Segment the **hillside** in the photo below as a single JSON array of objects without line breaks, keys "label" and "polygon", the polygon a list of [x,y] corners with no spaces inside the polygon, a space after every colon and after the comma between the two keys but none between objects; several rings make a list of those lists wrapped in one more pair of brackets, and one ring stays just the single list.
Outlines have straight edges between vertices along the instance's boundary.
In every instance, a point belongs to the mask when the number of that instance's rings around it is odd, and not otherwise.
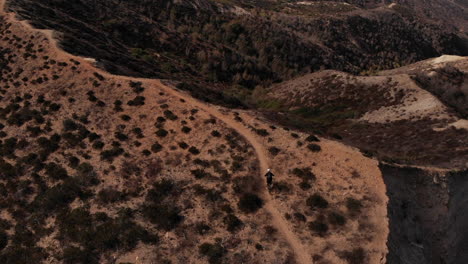
[{"label": "hillside", "polygon": [[358,147],[370,155],[374,155],[388,162],[436,166],[465,168],[468,155],[468,134],[466,100],[468,93],[466,78],[468,62],[467,57],[443,56],[396,69],[382,72],[375,76],[355,76],[335,71],[326,71],[307,75],[274,86],[263,92],[265,96],[256,103],[268,110],[267,115],[271,115],[284,124],[310,131],[317,131],[331,135]]},{"label": "hillside", "polygon": [[[88,60],[68,54],[58,49],[50,31],[39,31],[15,19],[13,14],[0,13],[0,21],[0,257],[0,263],[311,263],[375,263],[386,258],[388,229],[386,191],[377,161],[365,157],[355,149],[336,142],[276,126],[261,118],[254,111],[237,111],[203,103],[159,81],[112,75],[95,68]],[[263,175],[269,166],[275,174],[275,183],[270,190],[265,187]]]},{"label": "hillside", "polygon": [[467,5],[463,2],[440,0],[423,1],[415,0],[392,4],[379,1],[303,1],[185,0],[181,1],[159,0],[120,1],[116,0],[83,0],[74,2],[59,0],[33,1],[29,0],[8,0],[8,9],[29,20],[37,27],[58,30],[61,46],[68,52],[82,56],[96,58],[102,68],[117,74],[177,80],[199,85],[190,92],[202,99],[237,106],[243,105],[242,94],[247,94],[258,85],[265,86],[322,69],[333,69],[355,74],[373,72],[397,67],[444,54],[468,55],[468,43],[465,35],[467,11],[458,7]]}]

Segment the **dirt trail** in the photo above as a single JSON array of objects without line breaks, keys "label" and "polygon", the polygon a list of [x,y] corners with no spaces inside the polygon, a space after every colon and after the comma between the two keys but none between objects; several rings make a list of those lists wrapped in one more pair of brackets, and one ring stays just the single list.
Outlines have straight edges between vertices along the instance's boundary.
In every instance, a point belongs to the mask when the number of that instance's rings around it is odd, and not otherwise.
[{"label": "dirt trail", "polygon": [[[223,122],[229,127],[235,130],[247,140],[254,149],[260,164],[260,176],[263,183],[263,173],[268,169],[268,158],[264,146],[258,142],[252,131],[226,114],[221,113],[216,107],[199,101],[187,94],[176,90],[163,84],[160,80],[140,78],[136,78],[125,76],[114,75],[97,68],[84,58],[70,54],[60,49],[57,42],[53,37],[53,30],[42,30],[33,28],[27,21],[21,21],[17,19],[13,13],[7,13],[4,8],[6,0],[0,0],[0,13],[6,16],[9,21],[23,25],[26,28],[33,31],[40,32],[46,36],[50,43],[51,48],[56,53],[57,57],[64,60],[69,59],[73,59],[79,61],[81,65],[91,71],[97,72],[105,77],[116,78],[127,80],[140,81],[162,88],[168,93],[175,97],[183,99],[188,103],[210,114]],[[289,244],[295,255],[297,263],[304,264],[311,264],[312,262],[310,255],[304,248],[300,240],[291,230],[288,223],[283,217],[281,213],[274,207],[271,196],[265,189],[261,194],[265,203],[264,208],[272,217],[271,222],[273,226],[277,228],[279,232]]]}]

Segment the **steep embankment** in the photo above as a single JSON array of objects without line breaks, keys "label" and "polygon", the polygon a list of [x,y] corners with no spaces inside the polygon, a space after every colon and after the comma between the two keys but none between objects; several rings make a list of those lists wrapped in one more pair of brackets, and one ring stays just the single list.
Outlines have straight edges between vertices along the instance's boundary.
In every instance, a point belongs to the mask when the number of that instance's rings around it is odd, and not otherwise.
[{"label": "steep embankment", "polygon": [[387,258],[388,263],[397,264],[422,264],[429,263],[442,264],[446,263],[451,264],[466,263],[467,259],[466,249],[467,237],[465,232],[467,215],[466,207],[467,203],[466,194],[468,190],[468,171],[455,172],[433,169],[423,169],[385,165],[380,165],[389,197],[388,211],[390,232],[388,240],[389,253]]}]

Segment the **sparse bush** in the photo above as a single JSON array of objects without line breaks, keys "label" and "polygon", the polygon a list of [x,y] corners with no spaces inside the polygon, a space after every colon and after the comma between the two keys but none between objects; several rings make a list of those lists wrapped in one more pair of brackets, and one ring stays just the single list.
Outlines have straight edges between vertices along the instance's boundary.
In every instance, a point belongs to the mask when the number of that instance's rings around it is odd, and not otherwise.
[{"label": "sparse bush", "polygon": [[253,213],[257,211],[261,208],[263,207],[263,201],[260,197],[255,194],[251,193],[247,193],[242,195],[239,201],[238,205],[239,209],[245,213]]},{"label": "sparse bush", "polygon": [[46,171],[46,175],[51,178],[55,180],[59,180],[64,179],[68,177],[67,171],[64,168],[57,164],[53,162],[49,163],[45,166]]},{"label": "sparse bush", "polygon": [[111,188],[107,188],[102,190],[98,193],[98,198],[101,203],[105,204],[114,203],[122,200],[123,199],[123,195],[121,192]]},{"label": "sparse bush", "polygon": [[305,191],[310,189],[312,186],[306,181],[302,181],[299,185],[300,188]]},{"label": "sparse bush", "polygon": [[295,214],[294,212],[294,218],[298,221],[302,222],[306,222],[307,220],[306,216],[305,216],[301,213],[296,212]]},{"label": "sparse bush", "polygon": [[213,244],[207,243],[203,243],[203,244],[199,246],[199,253],[207,257],[208,257],[209,261],[210,264],[218,264],[222,263],[222,259],[226,251],[219,243]]},{"label": "sparse bush", "polygon": [[130,81],[130,83],[129,84],[133,91],[138,94],[144,91],[144,87],[143,89],[142,84],[141,82],[136,82]]},{"label": "sparse bush", "polygon": [[345,251],[342,255],[341,257],[345,259],[348,263],[349,264],[359,264],[366,263],[366,256],[365,252],[363,248],[359,247],[359,248],[354,249],[351,251]]},{"label": "sparse bush", "polygon": [[187,149],[189,146],[187,143],[183,142],[179,142],[178,144],[181,149]]},{"label": "sparse bush", "polygon": [[164,116],[168,119],[173,121],[178,119],[178,118],[173,112],[169,110],[165,110],[164,112]]},{"label": "sparse bush", "polygon": [[317,137],[313,135],[309,135],[305,140],[309,142],[318,142],[320,141]]},{"label": "sparse bush", "polygon": [[181,130],[182,132],[186,134],[190,133],[190,132],[192,129],[186,126],[183,126]]},{"label": "sparse bush", "polygon": [[127,102],[127,105],[132,106],[140,106],[145,104],[145,97],[141,96],[136,96],[134,99]]},{"label": "sparse bush", "polygon": [[131,119],[132,118],[128,115],[122,115],[120,116],[123,121],[130,121]]},{"label": "sparse bush", "polygon": [[255,132],[259,135],[263,137],[268,136],[269,134],[269,132],[265,129],[254,129]]},{"label": "sparse bush", "polygon": [[243,226],[243,222],[237,217],[233,214],[228,214],[223,220],[224,224],[226,224],[226,229],[230,232],[234,232],[236,231]]},{"label": "sparse bush", "polygon": [[157,153],[161,151],[163,148],[163,146],[157,142],[155,143],[151,146],[151,150],[153,153]]},{"label": "sparse bush", "polygon": [[202,235],[206,234],[209,230],[211,230],[210,226],[206,224],[202,223],[198,223],[195,228],[196,228],[196,229],[198,233],[198,234]]},{"label": "sparse bush", "polygon": [[312,209],[318,208],[323,209],[328,207],[328,201],[325,199],[320,195],[316,193],[311,196],[306,200],[306,204]]},{"label": "sparse bush", "polygon": [[99,141],[95,141],[92,146],[94,149],[102,149],[104,146],[105,145],[102,141],[98,140]]},{"label": "sparse bush", "polygon": [[7,246],[8,242],[8,235],[2,230],[0,230],[0,251],[4,249]]},{"label": "sparse bush", "polygon": [[128,140],[128,136],[124,134],[121,132],[115,132],[115,137],[120,141],[124,141]]},{"label": "sparse bush", "polygon": [[191,173],[195,178],[200,179],[210,176],[211,176],[211,174],[203,170],[199,169],[194,169],[196,170],[191,170]]},{"label": "sparse bush", "polygon": [[215,130],[211,132],[211,135],[214,137],[221,137],[221,134],[216,130]]},{"label": "sparse bush", "polygon": [[65,131],[74,131],[78,129],[79,127],[74,121],[70,119],[67,119],[63,121],[63,127]]},{"label": "sparse bush", "polygon": [[337,226],[342,226],[346,224],[346,218],[344,216],[337,212],[331,212],[328,216],[328,222],[333,225]]},{"label": "sparse bush", "polygon": [[166,137],[168,135],[168,131],[167,131],[164,129],[158,129],[160,130],[156,131],[156,135],[159,137]]},{"label": "sparse bush", "polygon": [[193,146],[188,149],[188,150],[191,154],[196,155],[200,154],[200,151],[195,147]]},{"label": "sparse bush", "polygon": [[180,209],[175,206],[167,204],[153,204],[143,207],[143,213],[150,221],[152,223],[156,225],[160,228],[168,231],[173,229],[184,219],[180,214]]},{"label": "sparse bush", "polygon": [[314,232],[321,236],[325,235],[328,231],[328,226],[322,219],[318,219],[318,220],[310,222],[309,225],[309,229]]},{"label": "sparse bush", "polygon": [[302,179],[307,182],[310,181],[312,181],[316,179],[316,177],[309,167],[305,167],[307,168],[295,168],[290,172],[296,176]]},{"label": "sparse bush", "polygon": [[101,153],[101,159],[104,160],[109,161],[113,161],[114,158],[119,156],[123,154],[124,152],[124,150],[122,148],[118,147],[113,147],[112,149],[106,150],[102,152]]},{"label": "sparse bush", "polygon": [[362,205],[361,201],[357,200],[353,198],[348,198],[346,201],[346,206],[350,213],[352,214],[356,214],[360,213],[363,206]]},{"label": "sparse bush", "polygon": [[321,147],[319,145],[315,144],[309,144],[308,143],[307,148],[313,152],[319,152],[321,151]]},{"label": "sparse bush", "polygon": [[274,156],[278,155],[281,150],[279,148],[275,147],[270,147],[268,150],[272,156]]}]

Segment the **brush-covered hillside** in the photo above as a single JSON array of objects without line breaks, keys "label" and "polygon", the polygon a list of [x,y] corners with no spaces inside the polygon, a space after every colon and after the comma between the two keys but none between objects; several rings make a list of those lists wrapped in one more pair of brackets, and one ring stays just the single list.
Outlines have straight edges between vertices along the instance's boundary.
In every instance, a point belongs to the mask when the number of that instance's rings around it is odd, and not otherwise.
[{"label": "brush-covered hillside", "polygon": [[369,155],[375,155],[388,162],[463,168],[467,162],[468,140],[467,101],[468,91],[466,87],[467,57],[443,56],[392,70],[382,72],[374,76],[355,76],[335,71],[325,71],[308,75],[273,86],[269,89],[262,91],[263,99],[257,102],[262,107],[270,110],[266,112],[284,123],[298,128],[325,133],[357,146]]},{"label": "brush-covered hillside", "polygon": [[425,1],[416,0],[391,2],[383,1],[296,1],[192,0],[175,1],[169,0],[142,0],[132,1],[110,0],[82,0],[78,1],[52,0],[37,1],[25,0],[8,0],[7,7],[22,18],[29,20],[37,27],[57,30],[60,34],[61,46],[70,53],[97,59],[100,66],[113,73],[138,76],[172,79],[188,82],[191,86],[182,86],[203,99],[236,106],[243,105],[242,96],[258,85],[265,86],[322,69],[333,69],[355,74],[364,74],[397,67],[444,54],[468,55],[466,2],[460,1],[437,0]]},{"label": "brush-covered hillside", "polygon": [[[110,75],[97,69],[85,59],[67,54],[57,48],[50,31],[38,31],[15,19],[13,14],[1,13],[0,18],[0,263],[267,263],[376,263],[386,257],[388,228],[385,188],[377,161],[365,157],[356,150],[339,143],[283,128],[255,117],[255,112],[229,110],[200,102],[181,92],[158,81]],[[263,175],[268,167],[276,174],[273,186],[267,189]]]}]

